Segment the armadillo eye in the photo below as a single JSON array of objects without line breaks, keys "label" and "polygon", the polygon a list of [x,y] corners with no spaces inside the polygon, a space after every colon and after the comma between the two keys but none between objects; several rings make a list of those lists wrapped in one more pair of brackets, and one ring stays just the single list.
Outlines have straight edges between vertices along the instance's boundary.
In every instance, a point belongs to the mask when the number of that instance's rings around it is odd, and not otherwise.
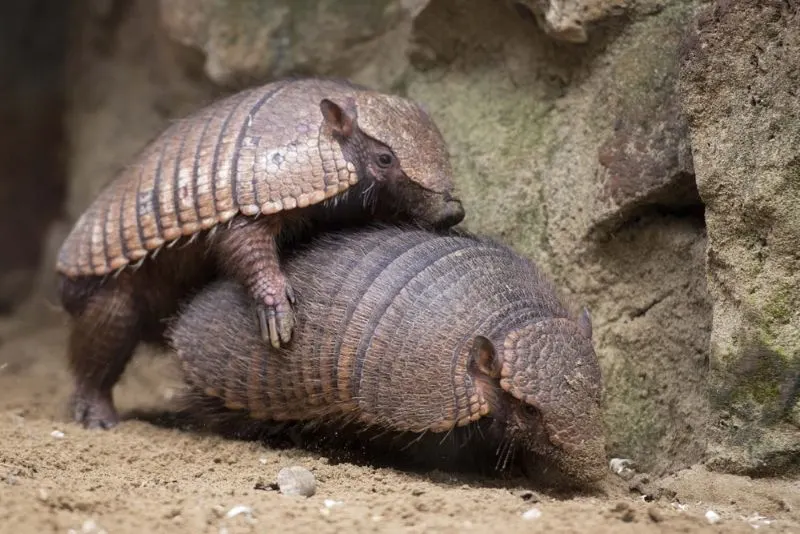
[{"label": "armadillo eye", "polygon": [[379,154],[377,159],[380,166],[386,168],[384,167],[389,167],[392,163],[393,159],[391,155],[384,153],[383,154]]}]

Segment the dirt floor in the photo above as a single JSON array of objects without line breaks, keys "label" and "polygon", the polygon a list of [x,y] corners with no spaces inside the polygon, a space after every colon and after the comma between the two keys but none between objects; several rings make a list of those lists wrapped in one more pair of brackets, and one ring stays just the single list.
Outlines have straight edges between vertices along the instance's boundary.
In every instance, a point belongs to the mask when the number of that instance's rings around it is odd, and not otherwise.
[{"label": "dirt floor", "polygon": [[[653,482],[640,475],[627,482],[612,472],[598,493],[566,496],[528,487],[523,483],[461,477],[441,472],[419,474],[348,464],[332,465],[327,458],[297,450],[270,450],[259,444],[154,427],[143,421],[126,421],[112,431],[86,431],[65,420],[65,403],[70,386],[63,362],[65,331],[60,327],[32,330],[19,323],[0,323],[0,532],[124,533],[129,532],[201,532],[228,533],[284,530],[293,532],[376,531],[399,532],[461,532],[495,530],[503,532],[752,532],[800,532],[800,480],[760,480],[709,473],[699,466]],[[130,367],[116,397],[120,409],[164,407],[177,386],[169,358],[138,357]],[[299,464],[315,472],[318,490],[312,498],[288,497],[270,488],[280,467]]]}]

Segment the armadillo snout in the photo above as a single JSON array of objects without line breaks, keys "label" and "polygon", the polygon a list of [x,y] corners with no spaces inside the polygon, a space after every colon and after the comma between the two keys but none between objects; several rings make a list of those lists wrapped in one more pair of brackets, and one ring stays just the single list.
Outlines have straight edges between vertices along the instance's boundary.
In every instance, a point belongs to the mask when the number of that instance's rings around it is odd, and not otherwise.
[{"label": "armadillo snout", "polygon": [[460,201],[456,199],[451,199],[445,203],[442,209],[440,210],[438,219],[432,220],[433,226],[437,228],[448,228],[456,225],[463,221],[465,217],[465,211]]},{"label": "armadillo snout", "polygon": [[456,225],[463,221],[465,217],[465,211],[460,200],[453,197],[447,193],[443,194],[428,192],[425,196],[425,201],[418,204],[412,208],[412,213],[419,222],[426,223],[435,229],[446,229]]}]

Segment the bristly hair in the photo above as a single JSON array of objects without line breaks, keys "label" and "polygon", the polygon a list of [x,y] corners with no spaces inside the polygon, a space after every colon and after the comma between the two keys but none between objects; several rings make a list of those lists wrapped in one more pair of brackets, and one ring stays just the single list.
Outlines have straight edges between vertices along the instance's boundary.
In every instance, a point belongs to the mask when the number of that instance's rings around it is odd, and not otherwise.
[{"label": "bristly hair", "polygon": [[457,473],[478,475],[502,479],[524,476],[524,467],[517,462],[519,443],[506,437],[502,423],[487,417],[471,424],[442,433],[424,432],[420,433],[402,432],[361,424],[350,413],[321,420],[280,422],[254,419],[245,411],[226,408],[221,399],[209,396],[198,390],[190,387],[177,397],[174,411],[155,415],[140,413],[136,416],[158,425],[214,434],[230,439],[261,442],[272,448],[298,447],[311,452],[326,455],[334,461],[374,466],[399,468],[414,471],[436,469]]}]

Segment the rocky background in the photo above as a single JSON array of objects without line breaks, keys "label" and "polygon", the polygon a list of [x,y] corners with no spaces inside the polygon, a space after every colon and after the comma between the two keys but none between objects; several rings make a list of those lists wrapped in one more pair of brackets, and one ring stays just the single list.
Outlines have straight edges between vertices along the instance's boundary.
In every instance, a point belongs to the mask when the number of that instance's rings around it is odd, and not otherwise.
[{"label": "rocky background", "polygon": [[660,475],[701,461],[719,471],[760,476],[800,470],[800,12],[796,0],[681,1],[629,0],[83,0],[32,0],[1,7],[0,163],[0,311],[37,323],[63,320],[53,308],[53,254],[72,223],[112,175],[166,124],[231,91],[287,75],[334,75],[418,99],[429,108],[450,144],[470,229],[499,237],[539,262],[577,303],[588,305],[594,318],[596,347],[604,369],[610,456],[632,458],[644,469]]}]

